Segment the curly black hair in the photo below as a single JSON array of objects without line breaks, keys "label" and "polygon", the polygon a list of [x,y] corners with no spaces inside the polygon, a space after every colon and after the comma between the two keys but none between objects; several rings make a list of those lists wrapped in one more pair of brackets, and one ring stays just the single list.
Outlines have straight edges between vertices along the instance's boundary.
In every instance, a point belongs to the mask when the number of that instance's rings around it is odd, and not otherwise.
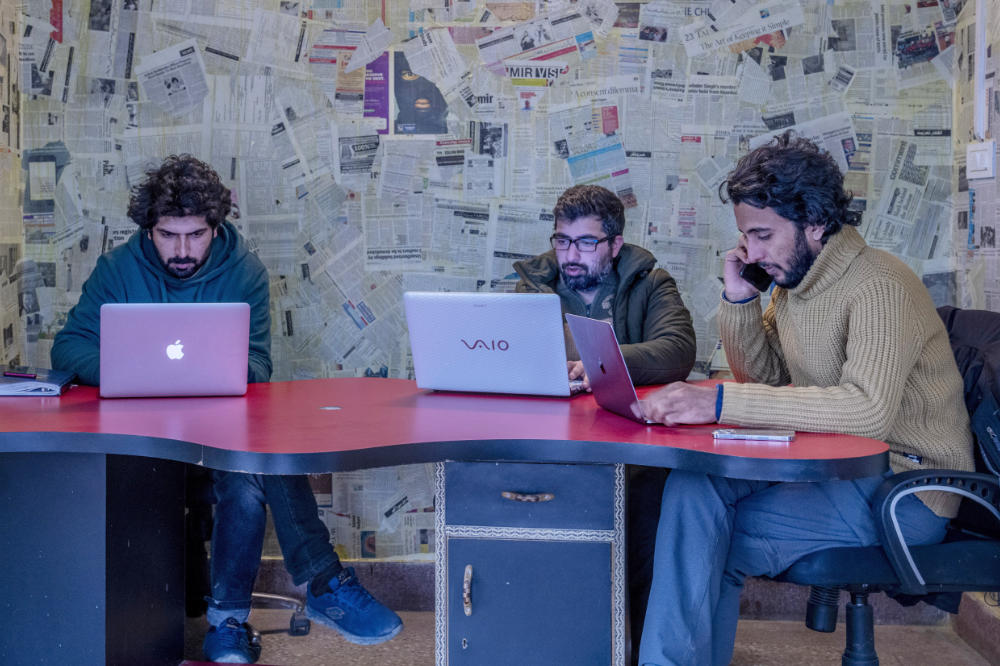
[{"label": "curly black hair", "polygon": [[203,216],[213,230],[224,221],[232,206],[231,192],[221,181],[217,173],[206,163],[188,154],[168,156],[158,168],[147,171],[145,181],[132,188],[127,214],[141,229],[150,230],[161,217]]},{"label": "curly black hair", "polygon": [[559,198],[553,212],[556,222],[560,220],[576,220],[577,218],[594,215],[601,219],[603,232],[611,238],[622,234],[625,222],[624,207],[620,199],[612,192],[604,187],[593,185],[578,185],[566,189]]},{"label": "curly black hair", "polygon": [[843,175],[834,159],[810,140],[795,136],[790,130],[743,156],[719,187],[719,197],[724,202],[731,201],[734,205],[744,203],[761,209],[770,208],[780,216],[793,222],[800,228],[819,225],[824,226],[823,241],[840,231],[844,224],[859,225],[861,220],[849,207],[853,194],[844,190]]}]

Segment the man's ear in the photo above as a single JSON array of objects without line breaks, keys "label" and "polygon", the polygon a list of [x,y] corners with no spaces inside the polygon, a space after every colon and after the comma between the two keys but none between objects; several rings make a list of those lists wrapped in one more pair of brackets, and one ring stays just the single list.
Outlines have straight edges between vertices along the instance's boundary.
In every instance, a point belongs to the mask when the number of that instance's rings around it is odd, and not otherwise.
[{"label": "man's ear", "polygon": [[808,237],[812,240],[817,241],[822,241],[823,236],[825,232],[825,225],[811,225],[806,228],[806,233]]},{"label": "man's ear", "polygon": [[616,258],[624,244],[624,239],[622,235],[617,235],[610,241],[611,247],[611,257]]}]

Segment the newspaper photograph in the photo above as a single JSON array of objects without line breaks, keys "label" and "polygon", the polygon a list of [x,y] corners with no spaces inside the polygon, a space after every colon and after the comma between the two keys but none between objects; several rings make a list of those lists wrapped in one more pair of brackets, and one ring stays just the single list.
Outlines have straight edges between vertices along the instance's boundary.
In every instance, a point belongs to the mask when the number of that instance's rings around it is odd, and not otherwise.
[{"label": "newspaper photograph", "polygon": [[393,53],[394,86],[393,91],[396,113],[393,124],[393,134],[443,134],[448,132],[447,119],[449,111],[447,103],[438,86],[428,79],[416,73],[412,70],[404,53],[397,51]]},{"label": "newspaper photograph", "polygon": [[202,102],[208,94],[208,87],[205,68],[196,41],[192,39],[142,58],[135,70],[143,92],[146,98],[170,114],[179,115],[186,113]]},{"label": "newspaper photograph", "polygon": [[681,36],[675,30],[685,22],[685,8],[681,6],[662,2],[651,2],[640,5],[638,24],[638,39],[645,41],[660,42],[667,42],[670,36],[674,42],[679,42]]},{"label": "newspaper photograph", "polygon": [[748,39],[802,25],[806,21],[800,3],[772,4],[758,5],[752,7],[732,23],[724,26],[703,19],[687,25],[682,28],[680,37],[689,57],[694,57],[719,48],[728,46]]}]

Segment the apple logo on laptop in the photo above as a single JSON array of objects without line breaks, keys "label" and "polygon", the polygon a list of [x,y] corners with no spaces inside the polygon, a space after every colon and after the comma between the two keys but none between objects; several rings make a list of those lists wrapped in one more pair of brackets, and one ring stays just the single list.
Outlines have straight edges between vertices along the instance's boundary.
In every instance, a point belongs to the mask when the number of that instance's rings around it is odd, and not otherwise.
[{"label": "apple logo on laptop", "polygon": [[175,341],[175,343],[171,344],[166,347],[166,354],[169,359],[174,360],[178,360],[183,358],[183,345],[179,339]]}]

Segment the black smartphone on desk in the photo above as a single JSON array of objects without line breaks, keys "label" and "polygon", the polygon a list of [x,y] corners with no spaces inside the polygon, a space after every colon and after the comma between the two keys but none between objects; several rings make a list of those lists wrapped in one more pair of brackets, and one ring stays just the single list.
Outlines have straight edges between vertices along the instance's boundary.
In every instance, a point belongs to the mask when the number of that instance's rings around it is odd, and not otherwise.
[{"label": "black smartphone on desk", "polygon": [[764,292],[771,286],[772,280],[771,276],[756,263],[748,263],[743,266],[739,273],[740,277],[752,285],[760,292]]}]

